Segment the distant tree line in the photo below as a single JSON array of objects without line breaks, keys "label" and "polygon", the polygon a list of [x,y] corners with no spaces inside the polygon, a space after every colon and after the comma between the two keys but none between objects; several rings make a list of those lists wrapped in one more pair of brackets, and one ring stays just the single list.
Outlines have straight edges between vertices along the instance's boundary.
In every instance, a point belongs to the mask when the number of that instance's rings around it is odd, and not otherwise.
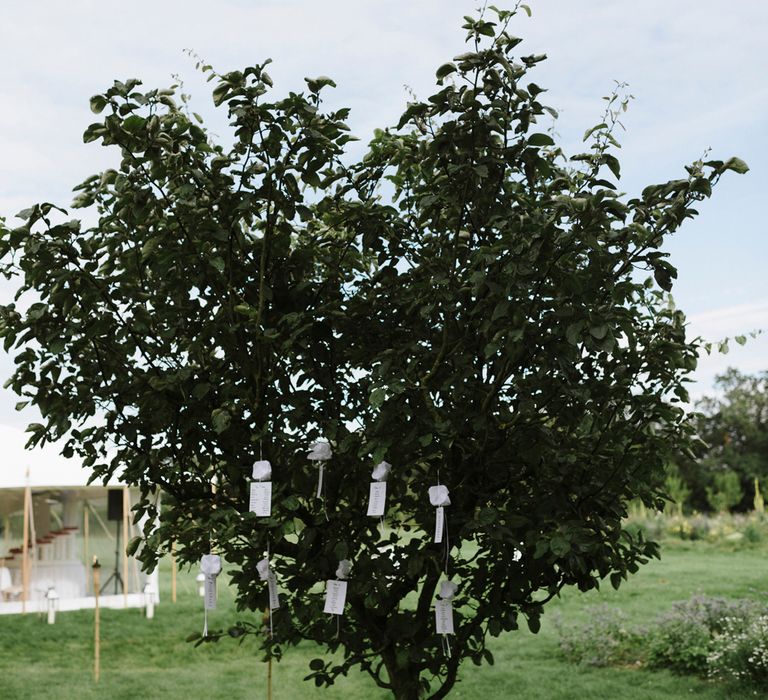
[{"label": "distant tree line", "polygon": [[730,367],[725,373],[716,377],[714,394],[697,401],[695,423],[701,443],[695,451],[682,455],[670,466],[667,481],[667,489],[678,510],[719,511],[744,511],[763,508],[763,488],[768,485],[768,370],[754,375],[744,374]]}]

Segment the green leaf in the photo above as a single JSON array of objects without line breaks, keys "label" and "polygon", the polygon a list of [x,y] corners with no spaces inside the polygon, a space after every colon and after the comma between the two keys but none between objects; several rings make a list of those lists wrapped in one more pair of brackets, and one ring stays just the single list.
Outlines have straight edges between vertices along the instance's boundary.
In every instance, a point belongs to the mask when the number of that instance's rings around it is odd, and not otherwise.
[{"label": "green leaf", "polygon": [[327,86],[336,87],[336,83],[330,78],[326,76],[321,76],[312,79],[308,78],[305,78],[305,82],[306,82],[309,88],[310,92],[317,94],[323,87]]},{"label": "green leaf", "polygon": [[539,632],[541,626],[540,613],[528,613],[526,617],[528,626],[530,631],[535,634]]},{"label": "green leaf", "polygon": [[610,154],[605,154],[603,157],[605,163],[610,170],[617,179],[621,178],[620,177],[620,164],[617,158]]},{"label": "green leaf", "polygon": [[437,79],[441,80],[450,74],[456,71],[457,69],[456,65],[451,62],[442,65],[437,69],[436,74]]},{"label": "green leaf", "polygon": [[584,321],[578,321],[568,325],[566,332],[566,340],[572,345],[577,345],[580,341],[582,331],[586,325]]},{"label": "green leaf", "polygon": [[216,433],[222,433],[230,426],[231,420],[231,416],[227,410],[223,409],[215,409],[211,414],[213,426]]},{"label": "green leaf", "polygon": [[563,556],[569,553],[571,549],[571,545],[565,538],[557,534],[552,537],[549,545],[551,552],[557,556]]},{"label": "green leaf", "polygon": [[89,102],[91,111],[96,114],[100,114],[104,109],[108,103],[108,101],[106,97],[102,95],[96,95],[91,97]]},{"label": "green leaf", "polygon": [[128,543],[125,550],[126,554],[130,557],[135,555],[139,548],[143,540],[142,536],[134,536]]},{"label": "green leaf", "polygon": [[323,659],[317,658],[313,658],[309,663],[309,668],[314,671],[320,671],[325,667],[325,663]]},{"label": "green leaf", "polygon": [[369,397],[369,402],[372,407],[376,409],[380,408],[386,399],[386,390],[380,387],[372,390]]},{"label": "green leaf", "polygon": [[749,171],[749,167],[746,162],[736,157],[732,157],[726,161],[723,167],[724,170],[730,170],[740,174],[744,174]]},{"label": "green leaf", "polygon": [[528,137],[528,144],[532,146],[547,146],[554,145],[555,142],[551,136],[545,133],[534,133]]},{"label": "green leaf", "polygon": [[608,127],[606,123],[600,123],[586,130],[583,136],[583,142],[586,142],[592,134],[599,130],[607,129]]},{"label": "green leaf", "polygon": [[603,339],[607,334],[609,329],[606,324],[598,324],[590,327],[590,334],[595,338],[599,340]]}]

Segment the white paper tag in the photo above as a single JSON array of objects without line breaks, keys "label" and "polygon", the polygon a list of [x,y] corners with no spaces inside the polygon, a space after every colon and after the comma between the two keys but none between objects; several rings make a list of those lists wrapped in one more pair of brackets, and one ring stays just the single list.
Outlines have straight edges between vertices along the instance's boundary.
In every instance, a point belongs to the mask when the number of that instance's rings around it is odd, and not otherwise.
[{"label": "white paper tag", "polygon": [[443,539],[444,525],[444,508],[441,506],[436,508],[434,539],[434,543],[441,543]]},{"label": "white paper tag", "polygon": [[369,501],[367,515],[370,516],[383,516],[385,512],[386,500],[386,482],[370,482],[370,488]]},{"label": "white paper tag", "polygon": [[335,614],[342,615],[344,610],[347,588],[347,581],[339,580],[328,580],[327,583],[325,603],[323,612],[329,614]]},{"label": "white paper tag", "polygon": [[271,500],[272,482],[260,482],[251,482],[249,510],[259,516],[271,516]]},{"label": "white paper tag", "polygon": [[320,498],[322,494],[322,490],[324,470],[324,466],[323,462],[319,462],[319,469],[317,487],[316,498]]},{"label": "white paper tag", "polygon": [[435,604],[435,610],[436,630],[438,634],[454,634],[454,628],[452,600],[438,600]]},{"label": "white paper tag", "polygon": [[280,606],[277,588],[276,578],[274,573],[270,572],[267,579],[268,583],[269,601],[270,610],[274,610],[279,608]]},{"label": "white paper tag", "polygon": [[216,576],[206,575],[204,586],[204,610],[215,610],[217,602],[216,589]]}]

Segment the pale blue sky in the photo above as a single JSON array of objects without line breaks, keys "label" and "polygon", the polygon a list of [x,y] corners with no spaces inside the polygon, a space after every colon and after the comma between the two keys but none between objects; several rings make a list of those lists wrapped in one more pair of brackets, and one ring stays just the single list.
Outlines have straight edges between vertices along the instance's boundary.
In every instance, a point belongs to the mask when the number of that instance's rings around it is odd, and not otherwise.
[{"label": "pale blue sky", "polygon": [[[388,1],[304,0],[134,1],[122,4],[105,0],[29,1],[4,0],[0,9],[0,179],[0,213],[10,215],[38,200],[69,203],[71,186],[115,160],[108,150],[82,144],[81,133],[93,119],[87,99],[117,78],[140,77],[150,86],[167,85],[175,73],[182,77],[196,109],[224,130],[210,103],[210,91],[182,50],[191,48],[221,71],[240,68],[270,56],[276,61],[270,70],[278,92],[302,88],[304,75],[331,75],[338,83],[330,102],[352,107],[351,127],[365,142],[373,128],[395,123],[407,100],[404,84],[423,97],[432,92],[435,68],[464,49],[461,16],[473,12],[479,3],[456,0]],[[729,5],[711,0],[530,0],[534,18],[519,17],[511,30],[525,39],[524,53],[547,53],[550,59],[536,69],[534,81],[549,90],[547,103],[561,111],[557,127],[568,150],[577,152],[582,132],[597,121],[614,79],[628,82],[635,99],[626,117],[622,151],[623,189],[632,194],[644,185],[681,176],[683,167],[711,147],[713,157],[741,156],[752,168],[746,176],[726,175],[696,221],[688,223],[667,247],[680,271],[674,292],[678,305],[689,314],[692,332],[713,340],[768,326],[768,247],[761,210],[768,183],[768,46],[763,35],[768,24],[768,4],[762,0],[740,0]],[[731,364],[749,372],[768,368],[768,334],[731,353],[701,360],[695,396],[709,391],[714,374]],[[15,397],[0,392],[0,423],[24,424],[30,417],[13,413]],[[12,370],[8,358],[0,357],[0,374],[4,380]],[[12,290],[0,284],[0,297],[7,299]]]}]

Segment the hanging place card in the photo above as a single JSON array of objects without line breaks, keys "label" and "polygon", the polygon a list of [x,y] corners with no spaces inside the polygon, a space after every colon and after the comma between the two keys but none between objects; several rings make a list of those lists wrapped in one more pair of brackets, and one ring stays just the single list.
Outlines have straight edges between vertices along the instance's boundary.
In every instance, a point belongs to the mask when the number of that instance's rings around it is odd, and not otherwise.
[{"label": "hanging place card", "polygon": [[383,481],[379,482],[370,482],[370,489],[367,516],[383,516],[385,512],[386,502],[386,482]]},{"label": "hanging place card", "polygon": [[347,590],[347,581],[339,580],[327,580],[325,603],[323,613],[330,614],[343,615]]},{"label": "hanging place card", "polygon": [[277,588],[276,578],[273,572],[270,571],[267,580],[268,584],[269,602],[270,611],[271,610],[279,609],[280,605]]},{"label": "hanging place card", "polygon": [[202,556],[201,563],[201,571],[204,575],[204,610],[212,610],[216,609],[216,577],[221,571],[221,560],[219,555],[209,554]]},{"label": "hanging place card", "polygon": [[452,600],[438,600],[435,604],[435,610],[436,632],[439,634],[454,634],[454,626]]},{"label": "hanging place card", "polygon": [[205,610],[215,610],[217,605],[216,586],[216,577],[212,575],[206,575],[204,582],[204,606]]},{"label": "hanging place card", "polygon": [[251,482],[250,489],[250,497],[249,510],[259,516],[265,517],[271,515],[272,485],[272,481],[266,481],[262,482]]}]

